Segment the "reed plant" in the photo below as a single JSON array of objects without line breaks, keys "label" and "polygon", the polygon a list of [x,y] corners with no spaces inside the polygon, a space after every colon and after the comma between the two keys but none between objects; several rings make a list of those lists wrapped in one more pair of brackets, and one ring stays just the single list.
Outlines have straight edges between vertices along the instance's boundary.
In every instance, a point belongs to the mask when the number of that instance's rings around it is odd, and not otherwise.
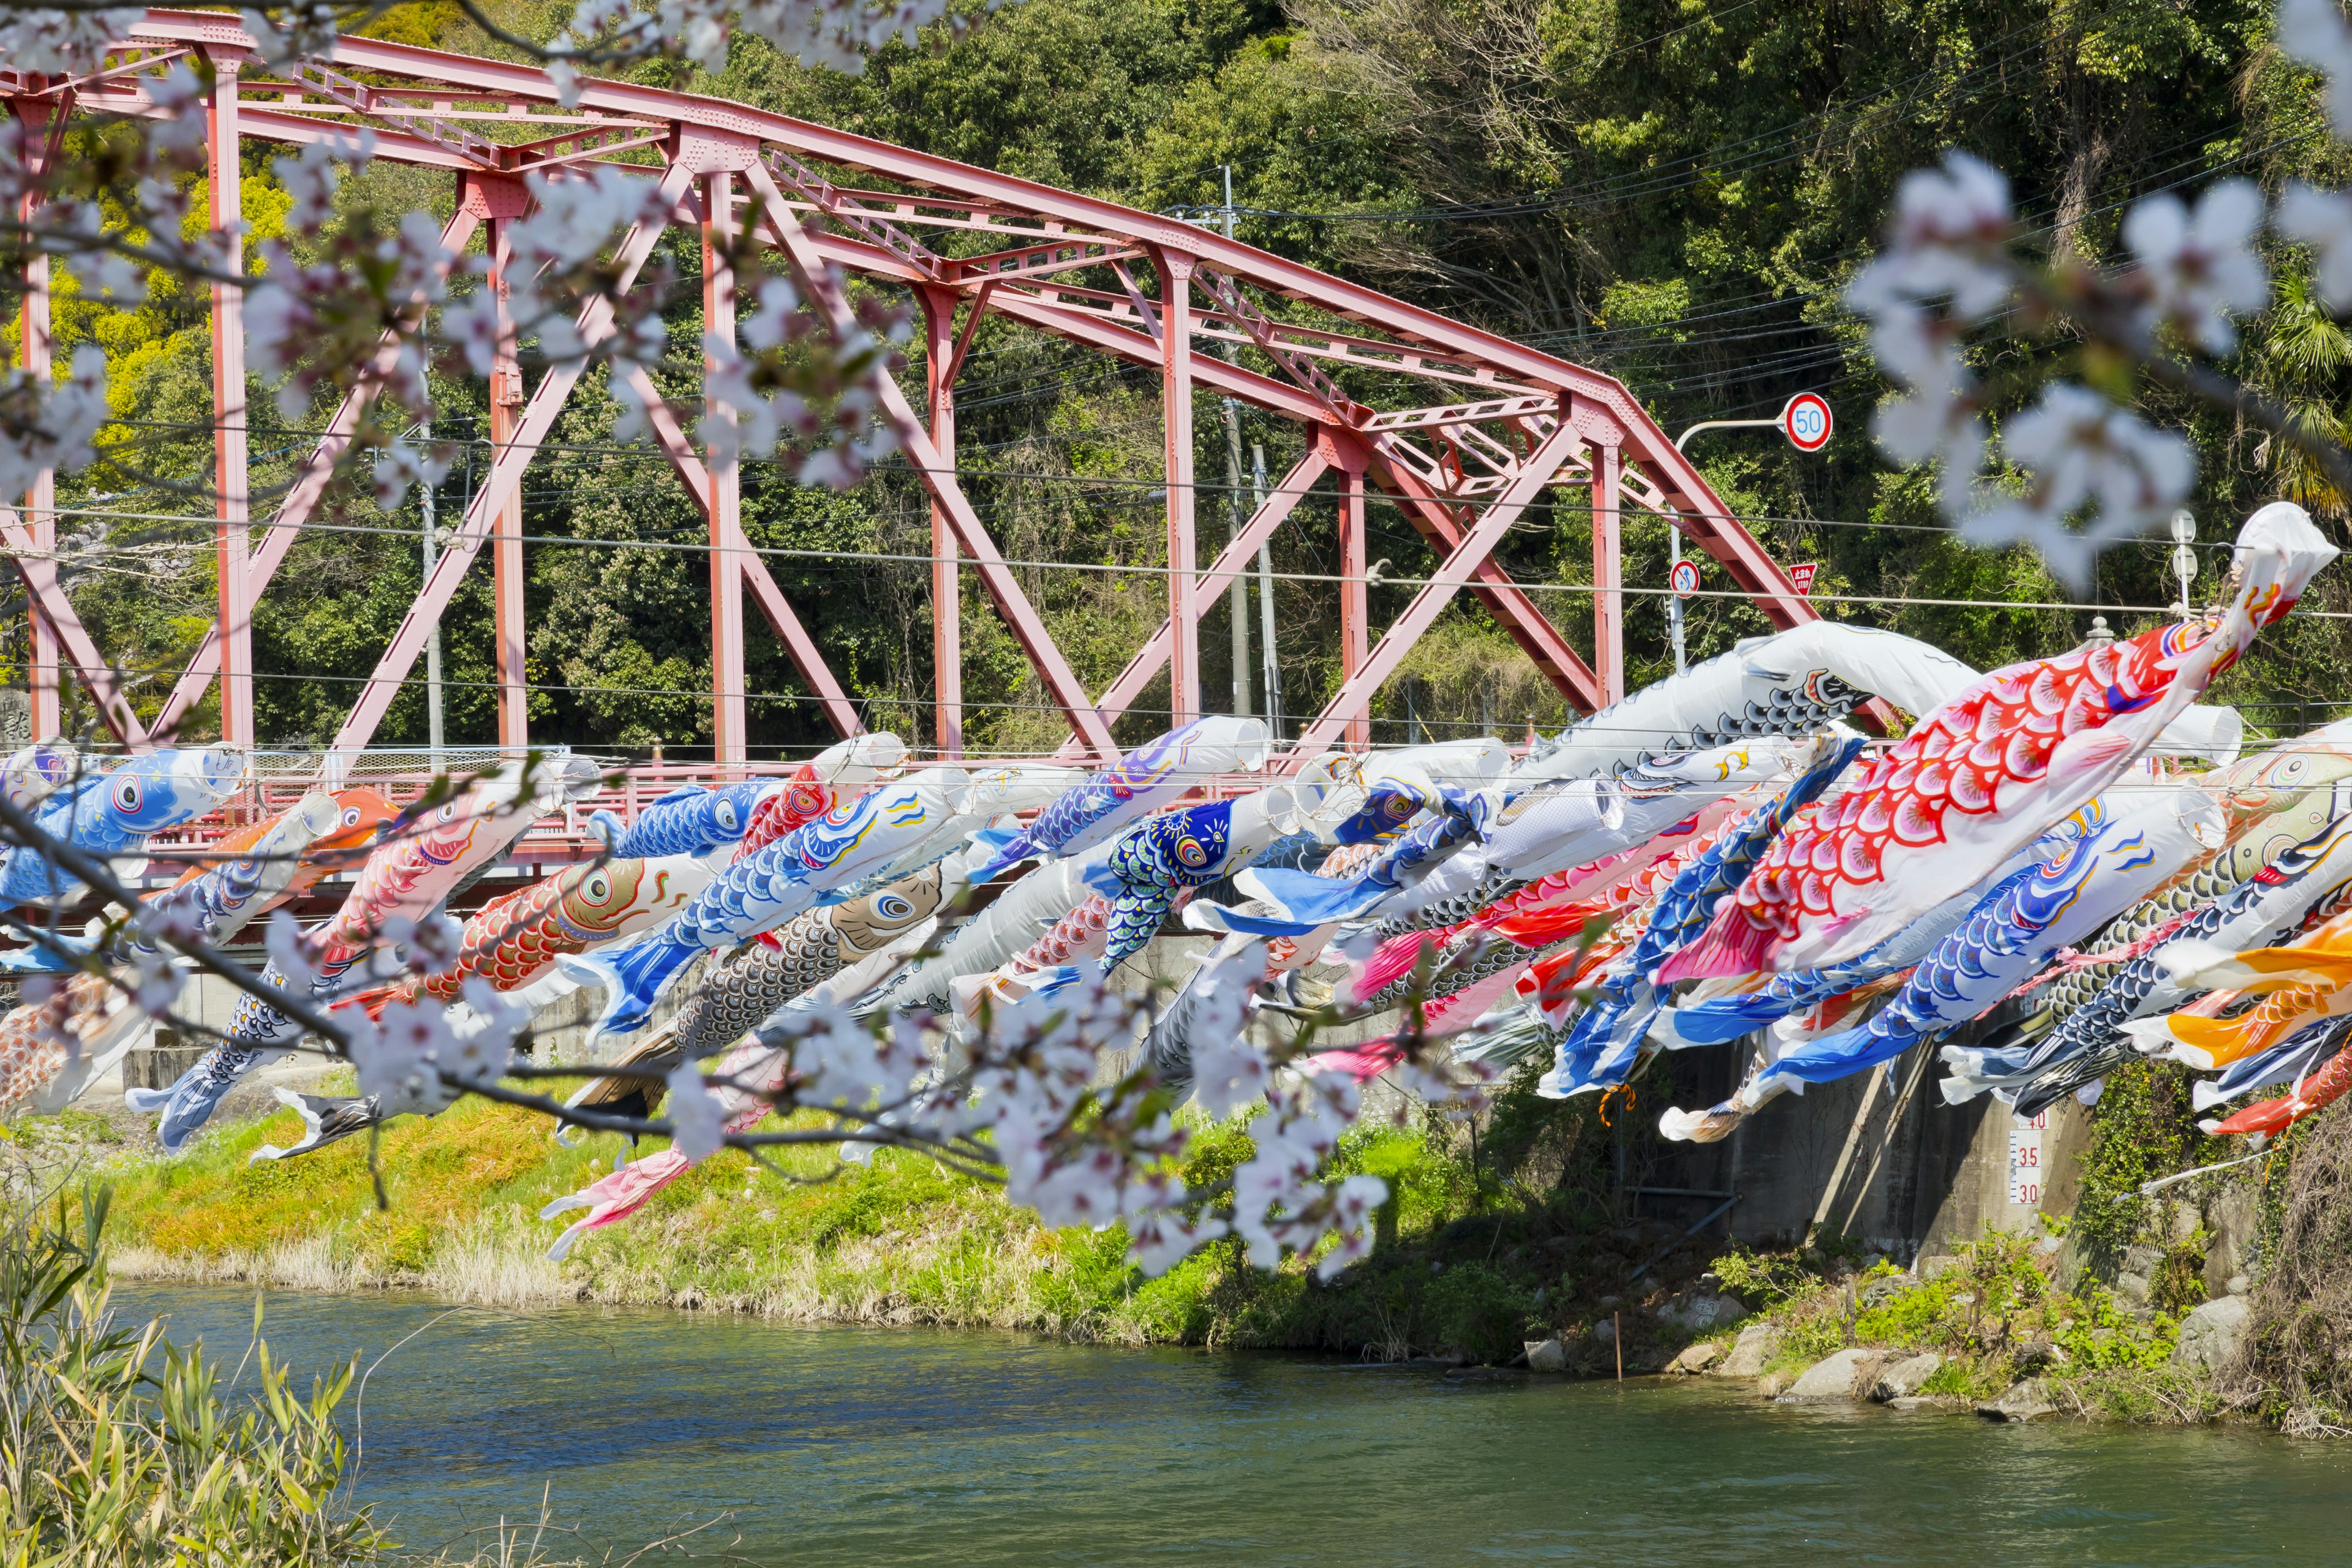
[{"label": "reed plant", "polygon": [[100,1246],[111,1193],[91,1185],[0,1209],[0,1568],[167,1564],[341,1564],[376,1562],[393,1544],[347,1491],[345,1443],[333,1415],[353,1380],[349,1363],[313,1383],[306,1397],[262,1338],[258,1303],[253,1342],[227,1379],[201,1346],[181,1349],[165,1339],[159,1321],[133,1326],[113,1313]]}]

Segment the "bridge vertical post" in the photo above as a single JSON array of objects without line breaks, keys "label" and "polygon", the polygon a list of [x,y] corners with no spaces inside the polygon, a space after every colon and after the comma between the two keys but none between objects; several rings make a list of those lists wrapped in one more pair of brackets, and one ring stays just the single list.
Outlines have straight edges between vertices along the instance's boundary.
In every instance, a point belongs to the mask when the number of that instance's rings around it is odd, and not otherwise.
[{"label": "bridge vertical post", "polygon": [[[1369,599],[1365,483],[1366,458],[1360,445],[1327,429],[1318,436],[1339,470],[1340,490],[1338,516],[1342,689],[1350,683],[1365,664],[1369,650]],[[1369,751],[1371,743],[1369,694],[1347,719],[1346,745],[1356,752]]]},{"label": "bridge vertical post", "polygon": [[[748,762],[743,593],[744,563],[740,554],[740,471],[732,434],[722,431],[716,438],[707,438],[705,456],[710,487],[708,516],[712,614],[713,758],[723,771]],[[730,256],[734,237],[733,172],[721,168],[703,175],[702,269],[705,334],[730,346],[736,338],[736,290]],[[706,355],[706,417],[718,426],[731,426],[737,417],[731,405],[709,394],[707,377],[719,367],[716,359]]]},{"label": "bridge vertical post", "polygon": [[1625,697],[1622,617],[1622,527],[1623,428],[1606,413],[1579,399],[1572,405],[1571,417],[1577,430],[1591,446],[1590,471],[1592,524],[1594,666],[1603,708]]},{"label": "bridge vertical post", "polygon": [[[524,558],[522,544],[522,507],[519,489],[491,521],[495,659],[499,747],[520,751],[529,745]],[[486,286],[496,291],[499,323],[488,395],[494,465],[516,435],[524,393],[514,328],[509,311],[511,217],[500,216],[490,220],[488,242],[491,267]]]},{"label": "bridge vertical post", "polygon": [[[31,738],[37,741],[56,739],[62,731],[61,691],[62,660],[58,635],[37,598],[29,601]],[[32,381],[46,390],[53,380],[53,346],[49,259],[45,253],[28,247],[24,271],[25,293],[20,320],[20,365]],[[37,472],[25,496],[26,522],[35,552],[47,555],[55,546],[55,470],[44,467]],[[36,100],[19,100],[12,104],[23,127],[28,172],[48,173],[47,155],[48,119],[58,110]],[[19,219],[28,229],[41,205],[37,188],[29,186],[19,205]]]},{"label": "bridge vertical post", "polygon": [[[243,293],[238,285],[217,281],[212,286],[210,324],[213,377],[216,510],[216,608],[221,637],[221,741],[248,749],[255,744],[254,687],[251,628],[253,596],[248,584],[249,483]],[[223,272],[242,273],[239,57],[224,52],[213,55],[215,86],[207,109],[209,216]]]},{"label": "bridge vertical post", "polygon": [[[936,492],[929,501],[936,749],[941,759],[961,759],[963,749],[958,547],[953,528]],[[940,462],[952,469],[955,464],[956,429],[952,383],[956,366],[955,292],[927,288],[918,291],[926,321],[926,384],[929,434]],[[983,305],[977,298],[971,306],[975,317]]]},{"label": "bridge vertical post", "polygon": [[1192,403],[1193,378],[1190,292],[1193,258],[1160,247],[1151,253],[1161,280],[1160,340],[1164,411],[1168,584],[1171,638],[1171,727],[1181,727],[1201,717],[1198,628],[1192,607],[1196,594],[1195,496]]}]

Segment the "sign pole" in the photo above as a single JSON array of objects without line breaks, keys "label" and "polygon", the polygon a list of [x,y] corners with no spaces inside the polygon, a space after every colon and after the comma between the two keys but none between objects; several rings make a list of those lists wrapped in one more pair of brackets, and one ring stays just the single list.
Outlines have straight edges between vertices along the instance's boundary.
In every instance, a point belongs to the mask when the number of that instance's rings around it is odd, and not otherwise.
[{"label": "sign pole", "polygon": [[[1810,454],[1825,448],[1834,427],[1830,404],[1817,394],[1801,393],[1790,398],[1777,416],[1768,419],[1702,421],[1688,427],[1675,441],[1676,451],[1682,452],[1690,437],[1703,431],[1729,428],[1778,428],[1798,450]],[[1696,591],[1696,572],[1692,574],[1686,590],[1679,569],[1683,563],[1679,528],[1670,524],[1669,582],[1674,590],[1666,605],[1676,675],[1686,671],[1683,598]],[[1809,595],[1814,567],[1802,567],[1803,580],[1796,584],[1800,594]]]}]

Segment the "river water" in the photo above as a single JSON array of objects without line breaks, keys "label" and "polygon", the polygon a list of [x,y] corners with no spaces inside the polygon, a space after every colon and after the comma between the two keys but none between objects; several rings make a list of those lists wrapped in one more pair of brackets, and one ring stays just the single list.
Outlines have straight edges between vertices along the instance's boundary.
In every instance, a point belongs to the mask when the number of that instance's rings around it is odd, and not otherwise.
[{"label": "river water", "polygon": [[[784,1564],[1272,1564],[1329,1568],[1517,1561],[1606,1563],[1615,1568],[1718,1563],[2079,1564],[2340,1563],[2352,1557],[2352,1449],[2233,1430],[2156,1431],[2065,1425],[2015,1426],[1871,1408],[1771,1406],[1708,1381],[1593,1383],[1363,1367],[1300,1357],[1080,1347],[995,1334],[788,1327],[717,1316],[584,1308],[516,1313],[443,1307],[412,1296],[270,1297],[266,1337],[307,1389],[310,1371],[356,1353],[371,1373],[356,1415],[364,1448],[356,1489],[419,1549],[547,1507],[580,1535],[549,1542],[564,1557],[634,1549],[670,1531],[719,1521],[686,1542],[693,1551]],[[124,1286],[121,1310],[168,1313],[172,1335],[235,1363],[247,1343],[253,1298],[237,1290]]]}]

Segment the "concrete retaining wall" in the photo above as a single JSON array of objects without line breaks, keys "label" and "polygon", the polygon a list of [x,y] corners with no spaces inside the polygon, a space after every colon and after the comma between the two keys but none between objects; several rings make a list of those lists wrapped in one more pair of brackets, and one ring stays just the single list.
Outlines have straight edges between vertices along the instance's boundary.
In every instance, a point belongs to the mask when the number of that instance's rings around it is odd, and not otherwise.
[{"label": "concrete retaining wall", "polygon": [[[1947,1104],[1938,1087],[1946,1069],[1924,1047],[1875,1072],[1810,1089],[1770,1103],[1718,1145],[1651,1143],[1634,1167],[1644,1213],[1694,1220],[1735,1192],[1740,1200],[1715,1228],[1759,1245],[1799,1238],[1820,1214],[1827,1230],[1855,1236],[1889,1253],[1942,1249],[1976,1237],[1988,1226],[2015,1230],[2037,1228],[2040,1215],[2069,1213],[2077,1194],[2077,1162],[2088,1140],[2088,1116],[2071,1098],[2047,1111],[2042,1128],[2029,1128],[1989,1095],[1958,1106]],[[1677,1064],[1676,1099],[1685,1109],[1716,1102],[1730,1093],[1745,1047],[1680,1054],[1707,1059]],[[2011,1132],[2024,1132],[2021,1175],[2032,1202],[2012,1202]],[[1956,1039],[1990,1030],[2015,1016],[2005,1009]],[[1707,1198],[1657,1192],[1663,1187],[1710,1194]]]}]

